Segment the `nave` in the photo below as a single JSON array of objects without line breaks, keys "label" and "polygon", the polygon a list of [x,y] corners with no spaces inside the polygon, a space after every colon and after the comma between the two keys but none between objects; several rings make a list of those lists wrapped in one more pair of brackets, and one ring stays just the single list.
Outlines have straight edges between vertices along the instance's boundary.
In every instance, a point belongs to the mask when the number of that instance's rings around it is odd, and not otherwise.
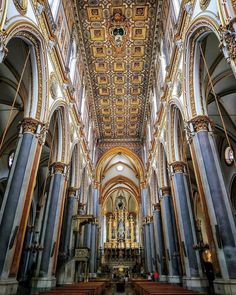
[{"label": "nave", "polygon": [[149,294],[204,294],[236,295],[236,49],[236,0],[0,0],[0,295],[48,294],[59,293],[113,294],[128,280],[126,293]]}]

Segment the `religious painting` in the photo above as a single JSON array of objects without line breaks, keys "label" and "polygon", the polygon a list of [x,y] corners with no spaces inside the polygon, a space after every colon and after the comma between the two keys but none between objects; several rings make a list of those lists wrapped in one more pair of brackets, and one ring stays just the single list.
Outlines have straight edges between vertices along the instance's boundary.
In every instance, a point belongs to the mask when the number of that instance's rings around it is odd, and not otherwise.
[{"label": "religious painting", "polygon": [[136,136],[136,130],[135,129],[133,130],[130,129],[129,131],[129,135],[132,136]]},{"label": "religious painting", "polygon": [[131,106],[132,105],[139,106],[139,105],[141,102],[142,101],[138,98],[131,98],[130,101]]},{"label": "religious painting", "polygon": [[141,89],[139,88],[131,88],[131,95],[139,95],[141,93]]},{"label": "religious painting", "polygon": [[146,6],[134,6],[133,9],[133,20],[142,21],[147,20],[148,14],[148,7]]},{"label": "religious painting", "polygon": [[100,63],[95,63],[95,70],[98,72],[107,72],[107,64],[103,62],[98,62]]},{"label": "religious painting", "polygon": [[132,46],[132,56],[140,57],[144,56],[144,46]]},{"label": "religious painting", "polygon": [[101,21],[102,19],[102,9],[99,7],[87,7],[87,12],[89,21],[93,22],[96,21]]},{"label": "religious painting", "polygon": [[111,118],[108,116],[103,116],[102,120],[103,118],[103,122],[107,122],[105,123],[111,122]]},{"label": "religious painting", "polygon": [[138,114],[138,110],[139,112],[138,108],[133,107],[131,108],[130,109],[130,114]]},{"label": "religious painting", "polygon": [[133,62],[132,63],[132,71],[142,71],[143,67],[143,62],[141,61],[135,61]]},{"label": "religious painting", "polygon": [[130,122],[137,122],[137,117],[135,116],[130,116],[129,120],[130,118]]},{"label": "religious painting", "polygon": [[125,63],[121,62],[115,62],[114,65],[114,71],[118,72],[122,72],[125,71]]},{"label": "religious painting", "polygon": [[103,108],[102,110],[102,114],[105,115],[109,115],[110,113],[110,109],[108,108]]},{"label": "religious painting", "polygon": [[125,92],[124,88],[115,88],[115,95],[120,96],[124,95],[125,93]]},{"label": "religious painting", "polygon": [[110,100],[108,98],[104,98],[100,100],[101,107],[102,106],[109,106],[110,104]]},{"label": "religious painting", "polygon": [[114,79],[114,83],[117,84],[124,84],[125,83],[125,79],[124,78],[126,77],[122,76],[115,76]]},{"label": "religious painting", "polygon": [[119,106],[123,106],[124,104],[124,99],[120,98],[118,98],[115,100],[115,104]]},{"label": "religious painting", "polygon": [[116,118],[116,122],[119,123],[121,123],[125,121],[124,117],[121,117],[117,116]]},{"label": "religious painting", "polygon": [[132,30],[132,38],[135,40],[142,40],[146,39],[146,30],[147,32],[146,28],[140,28],[134,27]]},{"label": "religious painting", "polygon": [[105,39],[105,32],[103,28],[93,29],[95,28],[90,28],[90,33],[92,42],[93,41],[104,41]]},{"label": "religious painting", "polygon": [[124,136],[124,131],[122,130],[117,130],[117,136]]},{"label": "religious painting", "polygon": [[99,57],[97,58],[101,57],[105,57],[106,55],[106,51],[104,46],[99,46],[101,47],[92,47],[93,55],[95,57]]},{"label": "religious painting", "polygon": [[132,76],[131,80],[133,84],[140,84],[142,81],[142,76],[140,75],[136,75]]},{"label": "religious painting", "polygon": [[99,95],[104,96],[108,96],[109,94],[109,89],[104,87],[103,87],[99,89]]},{"label": "religious painting", "polygon": [[97,78],[98,84],[102,85],[107,84],[108,84],[108,80],[107,76],[98,76]]},{"label": "religious painting", "polygon": [[125,114],[124,113],[124,109],[121,107],[117,107],[116,110],[116,114],[121,115]]},{"label": "religious painting", "polygon": [[120,129],[124,129],[124,124],[117,124],[117,129],[122,130]]}]

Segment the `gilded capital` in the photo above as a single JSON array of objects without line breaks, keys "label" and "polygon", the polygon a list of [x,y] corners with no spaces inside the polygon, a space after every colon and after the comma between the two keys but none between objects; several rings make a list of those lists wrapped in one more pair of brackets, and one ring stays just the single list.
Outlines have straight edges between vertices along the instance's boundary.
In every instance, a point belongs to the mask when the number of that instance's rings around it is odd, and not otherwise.
[{"label": "gilded capital", "polygon": [[55,162],[51,164],[51,169],[53,174],[62,174],[66,172],[66,167],[68,166],[64,163],[60,162]]},{"label": "gilded capital", "polygon": [[23,133],[27,132],[28,133],[36,134],[38,130],[38,126],[41,125],[42,125],[44,124],[39,121],[35,119],[31,118],[24,118],[21,124],[22,130]]},{"label": "gilded capital", "polygon": [[168,195],[168,197],[171,193],[171,188],[169,186],[165,186],[160,188],[161,194],[163,197]]},{"label": "gilded capital", "polygon": [[190,120],[189,123],[192,124],[194,131],[198,132],[201,131],[210,131],[210,126],[213,127],[214,127],[214,123],[208,116],[204,115],[199,115]]},{"label": "gilded capital", "polygon": [[160,203],[156,203],[155,205],[154,203],[154,208],[156,211],[160,211],[161,210]]},{"label": "gilded capital", "polygon": [[68,190],[68,196],[71,197],[75,197],[76,195],[76,193],[78,189],[74,187],[69,187]]},{"label": "gilded capital", "polygon": [[186,168],[186,163],[185,163],[182,161],[177,161],[170,164],[170,165],[172,169],[173,173],[184,173]]}]

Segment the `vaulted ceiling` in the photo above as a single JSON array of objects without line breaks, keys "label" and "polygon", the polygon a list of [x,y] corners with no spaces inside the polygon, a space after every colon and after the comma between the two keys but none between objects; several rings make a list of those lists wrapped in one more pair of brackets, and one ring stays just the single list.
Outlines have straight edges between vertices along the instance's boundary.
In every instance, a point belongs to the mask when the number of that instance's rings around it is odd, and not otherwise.
[{"label": "vaulted ceiling", "polygon": [[97,129],[101,139],[105,141],[112,141],[121,140],[136,141],[141,140],[148,98],[149,88],[151,86],[152,68],[154,57],[155,49],[158,31],[160,8],[160,1],[154,0],[90,0],[77,1],[78,27],[80,38],[80,44],[86,67],[86,71],[89,88],[89,94],[92,102]]}]

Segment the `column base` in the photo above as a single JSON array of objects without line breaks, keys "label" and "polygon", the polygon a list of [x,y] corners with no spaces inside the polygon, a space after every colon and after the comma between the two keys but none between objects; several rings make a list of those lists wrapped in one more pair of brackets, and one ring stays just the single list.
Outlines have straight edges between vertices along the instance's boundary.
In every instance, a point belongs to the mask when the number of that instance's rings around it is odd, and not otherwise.
[{"label": "column base", "polygon": [[160,275],[159,277],[159,281],[162,282],[167,282],[168,281],[168,277],[165,275]]},{"label": "column base", "polygon": [[206,278],[194,277],[183,277],[183,287],[196,291],[207,291],[208,284],[208,280]]},{"label": "column base", "polygon": [[168,275],[167,278],[168,283],[175,284],[180,284],[181,282],[181,277],[179,276],[172,276]]},{"label": "column base", "polygon": [[89,278],[95,279],[96,277],[97,279],[97,273],[89,273]]},{"label": "column base", "polygon": [[221,279],[215,279],[214,282],[214,286],[215,294],[233,295],[236,294],[236,279],[227,280]]},{"label": "column base", "polygon": [[11,279],[1,280],[0,278],[0,295],[5,295],[16,294],[17,292],[18,285],[18,281],[15,279]]},{"label": "column base", "polygon": [[36,278],[32,278],[31,284],[32,288],[32,290],[36,290],[41,291],[49,289],[56,287],[56,278],[54,277],[34,277]]}]

